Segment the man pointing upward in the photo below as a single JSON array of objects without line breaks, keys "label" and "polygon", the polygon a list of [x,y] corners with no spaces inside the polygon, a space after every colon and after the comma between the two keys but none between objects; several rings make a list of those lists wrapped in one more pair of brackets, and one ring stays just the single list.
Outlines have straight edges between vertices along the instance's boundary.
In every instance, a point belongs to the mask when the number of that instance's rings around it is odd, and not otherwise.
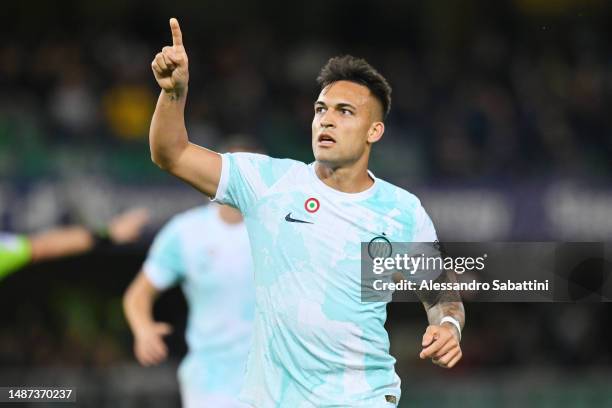
[{"label": "man pointing upward", "polygon": [[152,66],[155,77],[161,88],[167,92],[174,91],[178,91],[186,87],[189,75],[188,70],[188,61],[182,41],[182,34],[177,20],[173,18],[170,21],[173,43],[171,47],[169,46],[163,47],[162,52],[157,54]]},{"label": "man pointing upward", "polygon": [[[238,208],[244,216],[250,239],[254,262],[256,299],[254,338],[241,397],[254,407],[388,407],[397,405],[400,395],[400,380],[394,370],[395,359],[389,354],[389,340],[385,330],[386,304],[382,302],[361,302],[361,244],[382,236],[392,242],[433,242],[437,238],[432,222],[417,198],[409,192],[375,177],[367,168],[372,147],[384,135],[384,122],[391,105],[391,90],[386,80],[364,60],[349,56],[329,59],[317,78],[321,91],[313,106],[312,145],[315,161],[309,164],[287,159],[274,159],[264,155],[244,153],[220,154],[190,143],[184,123],[184,111],[188,89],[188,62],[178,21],[170,19],[173,45],[162,49],[151,63],[155,77],[162,90],[151,124],[150,139],[152,158],[156,164],[218,201]],[[422,297],[429,321],[422,343],[421,358],[430,358],[441,367],[453,367],[461,358],[460,333],[464,320],[463,304],[454,293],[430,292]]]}]

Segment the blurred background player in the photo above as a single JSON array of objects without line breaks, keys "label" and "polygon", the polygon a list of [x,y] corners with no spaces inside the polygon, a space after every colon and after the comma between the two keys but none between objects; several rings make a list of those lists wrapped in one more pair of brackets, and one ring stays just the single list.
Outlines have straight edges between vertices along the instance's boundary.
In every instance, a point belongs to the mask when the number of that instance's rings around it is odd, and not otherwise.
[{"label": "blurred background player", "polygon": [[13,234],[0,232],[0,281],[26,265],[59,258],[82,254],[92,249],[98,244],[123,244],[136,241],[139,237],[143,227],[148,222],[149,214],[146,209],[133,209],[119,215],[111,220],[106,231],[100,232],[93,232],[87,228],[79,225],[58,227],[30,235],[20,234]]},{"label": "blurred background player", "polygon": [[[143,366],[155,365],[166,359],[168,352],[163,337],[173,330],[168,324],[154,321],[153,303],[160,292],[180,282],[189,308],[186,337],[189,350],[180,367],[178,374],[183,407],[245,407],[236,398],[242,386],[246,362],[251,343],[251,334],[255,308],[252,261],[247,232],[240,212],[234,208],[211,204],[192,209],[176,216],[159,232],[141,270],[125,293],[124,310],[134,337],[134,352],[137,359]],[[230,151],[249,149],[247,139],[235,138],[230,144]]]}]

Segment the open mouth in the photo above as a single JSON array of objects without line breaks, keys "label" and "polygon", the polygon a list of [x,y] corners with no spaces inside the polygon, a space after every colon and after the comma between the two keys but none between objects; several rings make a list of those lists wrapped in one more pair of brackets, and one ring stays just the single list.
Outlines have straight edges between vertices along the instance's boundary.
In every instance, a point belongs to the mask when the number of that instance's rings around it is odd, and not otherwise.
[{"label": "open mouth", "polygon": [[318,144],[322,146],[330,146],[335,144],[336,142],[334,138],[327,134],[320,134],[318,138]]}]

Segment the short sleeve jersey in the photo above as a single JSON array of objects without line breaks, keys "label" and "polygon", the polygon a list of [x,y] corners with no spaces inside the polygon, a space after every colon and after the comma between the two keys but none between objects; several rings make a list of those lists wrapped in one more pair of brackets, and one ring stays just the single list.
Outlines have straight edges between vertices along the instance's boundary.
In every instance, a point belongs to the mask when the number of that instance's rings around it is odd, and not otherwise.
[{"label": "short sleeve jersey", "polygon": [[331,188],[319,179],[312,164],[248,153],[231,153],[222,155],[222,173],[215,200],[240,208],[244,215],[251,243],[255,269],[256,309],[253,349],[249,357],[242,399],[256,407],[388,407],[394,405],[386,402],[400,397],[400,381],[394,370],[395,359],[389,354],[389,341],[384,325],[386,318],[386,304],[382,302],[361,302],[360,268],[361,242],[367,242],[383,233],[393,242],[434,242],[436,235],[432,222],[415,196],[370,174],[375,183],[368,189],[356,194],[344,193]]},{"label": "short sleeve jersey", "polygon": [[185,295],[188,307],[186,338],[189,351],[179,370],[179,379],[184,387],[193,387],[202,393],[231,395],[236,396],[243,383],[246,362],[251,343],[254,309],[253,269],[245,223],[230,225],[220,219],[217,205],[212,205],[196,208],[176,216],[157,234],[144,265],[144,272],[156,288],[161,290],[180,283]]}]

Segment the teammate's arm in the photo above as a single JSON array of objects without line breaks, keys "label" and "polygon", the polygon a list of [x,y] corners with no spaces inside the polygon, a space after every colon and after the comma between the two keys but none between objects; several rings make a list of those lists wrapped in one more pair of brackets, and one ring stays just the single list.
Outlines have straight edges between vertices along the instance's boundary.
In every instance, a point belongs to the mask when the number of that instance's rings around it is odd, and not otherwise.
[{"label": "teammate's arm", "polygon": [[159,293],[144,272],[141,270],[124,294],[123,301],[124,312],[134,337],[134,352],[137,359],[142,366],[148,366],[157,364],[165,360],[168,354],[167,348],[163,340],[163,336],[170,334],[172,330],[171,326],[166,323],[153,321],[153,304]]},{"label": "teammate's arm", "polygon": [[[462,353],[460,345],[460,333],[453,323],[447,322],[441,323],[442,319],[447,316],[455,319],[459,324],[462,329],[465,322],[465,312],[464,307],[458,292],[454,291],[418,291],[419,297],[425,308],[428,318],[429,324],[423,336],[422,343],[423,349],[420,354],[420,359],[431,358],[434,363],[442,367],[451,368],[462,358]],[[454,275],[452,271],[446,271],[437,278],[436,282],[451,282],[455,281]]]},{"label": "teammate's arm", "polygon": [[216,193],[221,174],[222,161],[219,154],[189,142],[185,124],[184,113],[188,88],[189,73],[188,68],[188,60],[182,40],[182,35],[178,21],[172,17],[170,24],[172,35],[173,45],[164,47],[161,52],[156,55],[151,65],[156,80],[162,89],[152,119],[149,136],[152,160],[161,168],[182,179],[212,198]]}]

